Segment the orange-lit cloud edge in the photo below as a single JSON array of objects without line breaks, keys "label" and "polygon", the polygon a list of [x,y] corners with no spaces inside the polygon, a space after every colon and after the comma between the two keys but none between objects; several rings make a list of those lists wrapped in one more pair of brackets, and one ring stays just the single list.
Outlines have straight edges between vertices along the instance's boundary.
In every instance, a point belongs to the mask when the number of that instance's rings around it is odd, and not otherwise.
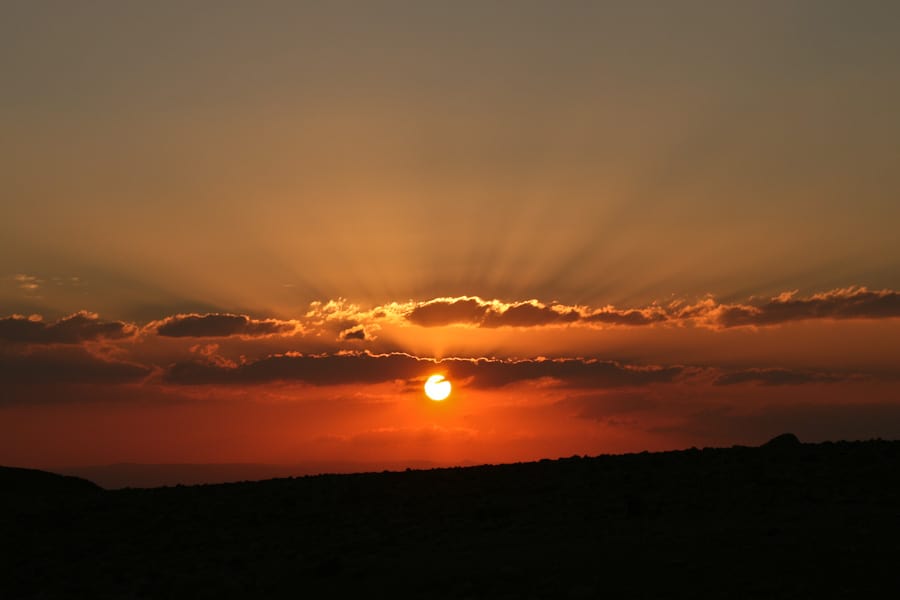
[{"label": "orange-lit cloud edge", "polygon": [[[897,346],[900,330],[900,293],[849,286],[800,298],[795,291],[739,304],[718,302],[714,297],[638,307],[594,307],[528,300],[511,302],[464,296],[363,307],[341,299],[313,303],[295,320],[237,314],[178,314],[147,323],[111,322],[84,310],[48,323],[36,315],[0,317],[0,409],[7,414],[0,453],[26,464],[138,461],[237,460],[284,461],[297,456],[327,458],[364,454],[387,460],[426,458],[440,462],[515,460],[557,454],[676,447],[701,441],[742,442],[789,427],[813,437],[868,437],[900,432],[900,384]],[[420,404],[422,382],[436,372],[453,380],[454,394],[438,414]],[[70,448],[89,445],[76,434],[100,418],[112,423],[91,451]],[[157,422],[155,433],[142,443],[117,437],[138,427],[136,416]],[[162,449],[158,437],[176,422],[194,424],[169,449]],[[203,423],[215,423],[234,434],[226,443]],[[69,414],[72,430],[55,431],[60,414]],[[54,430],[58,440],[40,447]]]},{"label": "orange-lit cloud edge", "polygon": [[[703,329],[720,332],[732,329],[771,329],[800,322],[879,321],[900,318],[900,292],[849,287],[802,297],[790,291],[771,298],[739,304],[720,303],[710,296],[693,303],[677,300],[638,308],[594,307],[531,300],[507,302],[471,296],[447,297],[364,308],[342,299],[311,303],[307,312],[297,319],[257,318],[239,314],[178,314],[144,324],[102,320],[98,314],[82,310],[53,322],[45,322],[40,315],[0,317],[0,347],[6,360],[0,375],[3,383],[21,383],[25,381],[88,380],[102,382],[105,372],[117,383],[128,373],[136,380],[158,380],[173,383],[257,383],[278,380],[298,380],[317,385],[411,379],[430,362],[454,369],[477,385],[497,378],[475,372],[502,369],[510,373],[503,383],[546,377],[564,380],[576,377],[571,365],[621,365],[597,353],[547,357],[540,353],[503,353],[475,351],[462,356],[423,356],[403,347],[402,341],[378,338],[393,330],[428,337],[433,330],[514,330],[525,341],[529,332],[548,332],[560,339],[572,331],[589,331],[600,337],[605,332],[638,328],[649,330]],[[756,380],[768,384],[843,380],[851,375],[789,373],[787,369],[768,366],[718,374],[713,380],[720,385]],[[158,351],[144,352],[149,347],[167,344],[173,359],[188,353],[191,361],[170,361]],[[341,364],[341,375],[325,375],[327,369],[308,369],[310,363],[321,367],[333,363]],[[620,369],[662,369],[661,365],[623,365]],[[380,370],[365,376],[367,363],[382,364]],[[221,350],[225,340],[229,343],[230,358]],[[682,374],[684,367],[664,365]]]}]

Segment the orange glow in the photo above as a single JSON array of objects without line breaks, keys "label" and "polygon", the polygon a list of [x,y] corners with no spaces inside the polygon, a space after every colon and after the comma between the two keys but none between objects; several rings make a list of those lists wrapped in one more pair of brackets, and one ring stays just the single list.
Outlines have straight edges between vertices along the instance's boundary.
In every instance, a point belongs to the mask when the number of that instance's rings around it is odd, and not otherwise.
[{"label": "orange glow", "polygon": [[900,438],[900,174],[896,164],[900,119],[892,118],[900,91],[900,36],[873,35],[896,21],[894,13],[831,2],[803,28],[793,27],[794,6],[748,4],[740,15],[699,5],[651,20],[629,3],[575,3],[560,12],[552,3],[528,3],[510,27],[507,11],[429,6],[396,12],[363,1],[344,11],[323,3],[287,3],[263,12],[247,2],[208,19],[204,7],[122,9],[110,34],[108,9],[97,2],[66,13],[23,2],[0,24],[7,62],[0,126],[13,132],[0,138],[0,465],[46,468],[129,463],[305,464],[303,472],[530,460],[563,456],[759,443],[790,431],[802,440]]}]

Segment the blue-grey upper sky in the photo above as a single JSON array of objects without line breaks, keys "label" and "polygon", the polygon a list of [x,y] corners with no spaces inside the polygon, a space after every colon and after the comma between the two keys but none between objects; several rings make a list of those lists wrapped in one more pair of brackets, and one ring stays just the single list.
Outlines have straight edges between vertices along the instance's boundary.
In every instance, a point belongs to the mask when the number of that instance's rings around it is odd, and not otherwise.
[{"label": "blue-grey upper sky", "polygon": [[900,2],[820,2],[761,2],[5,2],[0,10],[0,305],[8,312],[64,313],[87,308],[111,317],[148,319],[188,310],[240,310],[290,317],[313,300],[342,297],[367,304],[473,294],[488,298],[626,305],[711,293],[725,300],[798,289],[809,293],[852,285],[900,288],[900,17]]}]

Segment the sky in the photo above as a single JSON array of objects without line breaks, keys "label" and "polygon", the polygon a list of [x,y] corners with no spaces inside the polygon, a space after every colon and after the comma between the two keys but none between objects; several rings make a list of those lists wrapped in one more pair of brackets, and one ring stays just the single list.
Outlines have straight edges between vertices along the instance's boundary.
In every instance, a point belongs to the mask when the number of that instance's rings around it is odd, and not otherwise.
[{"label": "sky", "polygon": [[[637,2],[48,2],[4,2],[0,16],[0,464],[44,468],[133,463],[345,464],[374,469],[408,463],[450,465],[763,442],[788,430],[806,441],[900,436],[900,4],[885,1]],[[454,390],[442,403],[427,399],[422,384],[433,373],[446,376]]]}]

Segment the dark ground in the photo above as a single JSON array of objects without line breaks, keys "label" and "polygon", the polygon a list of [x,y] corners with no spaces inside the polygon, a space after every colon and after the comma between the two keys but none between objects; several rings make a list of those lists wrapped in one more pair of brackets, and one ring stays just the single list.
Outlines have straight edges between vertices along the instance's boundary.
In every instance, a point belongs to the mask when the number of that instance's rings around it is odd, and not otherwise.
[{"label": "dark ground", "polygon": [[332,475],[231,484],[109,491],[61,477],[55,486],[44,476],[24,477],[21,470],[0,470],[0,592],[1,598],[342,597],[359,594],[377,598],[626,598],[691,597],[724,598],[898,597],[900,586],[900,442],[881,441],[802,444],[785,437],[766,446],[578,458],[509,465],[351,475]]}]

